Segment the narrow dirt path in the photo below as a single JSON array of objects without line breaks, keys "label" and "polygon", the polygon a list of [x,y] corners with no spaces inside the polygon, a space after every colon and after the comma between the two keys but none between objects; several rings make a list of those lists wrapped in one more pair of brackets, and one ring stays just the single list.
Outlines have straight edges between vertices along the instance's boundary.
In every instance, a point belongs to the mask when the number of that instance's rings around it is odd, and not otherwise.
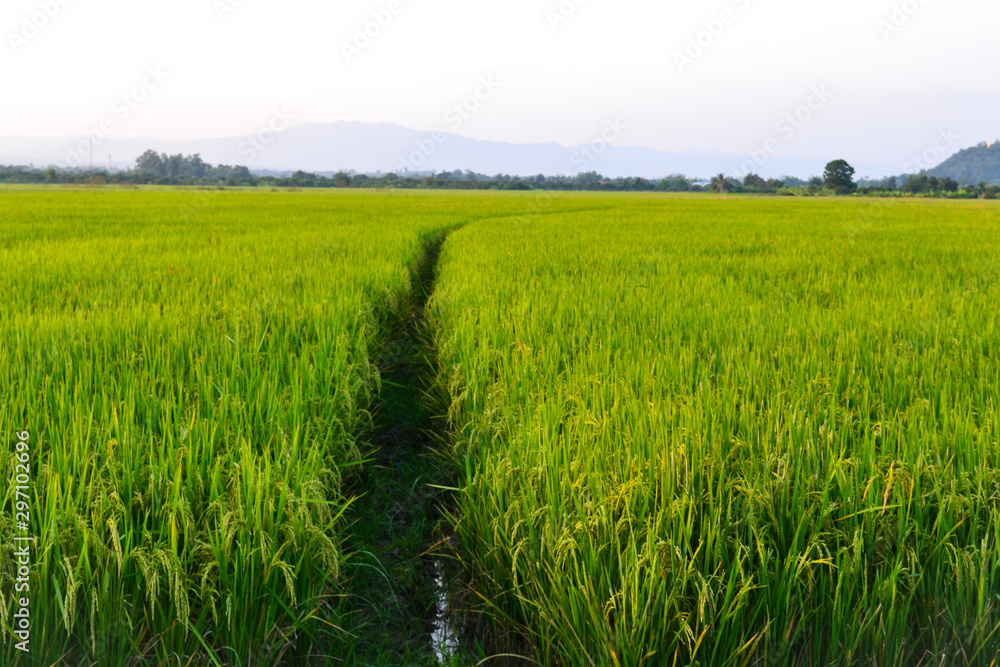
[{"label": "narrow dirt path", "polygon": [[345,665],[439,665],[432,643],[432,635],[437,617],[437,574],[430,550],[437,541],[441,502],[445,496],[432,485],[443,486],[447,478],[446,466],[434,457],[435,438],[442,432],[426,400],[426,387],[433,371],[424,334],[424,311],[433,289],[439,252],[447,234],[442,234],[428,241],[416,272],[413,299],[397,321],[388,327],[378,364],[382,375],[382,391],[374,406],[375,429],[367,439],[369,450],[364,452],[366,462],[348,482],[348,494],[355,496],[349,542],[344,545],[350,554],[346,575],[352,597],[350,631],[357,635],[351,655],[343,656]]}]

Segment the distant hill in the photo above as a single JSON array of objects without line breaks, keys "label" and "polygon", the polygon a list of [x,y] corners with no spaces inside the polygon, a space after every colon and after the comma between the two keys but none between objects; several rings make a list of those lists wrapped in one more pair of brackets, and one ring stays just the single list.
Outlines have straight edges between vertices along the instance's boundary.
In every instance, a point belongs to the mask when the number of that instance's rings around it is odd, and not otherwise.
[{"label": "distant hill", "polygon": [[[130,167],[147,148],[170,154],[198,154],[210,164],[244,165],[255,171],[289,172],[294,171],[329,172],[341,169],[364,173],[396,171],[407,165],[412,172],[468,170],[489,175],[572,175],[593,170],[609,177],[637,176],[654,179],[678,173],[706,179],[719,173],[734,174],[750,157],[713,151],[689,151],[674,153],[638,146],[601,144],[592,153],[580,147],[568,147],[553,143],[519,144],[479,140],[445,132],[429,133],[386,123],[339,122],[327,124],[301,124],[265,138],[247,136],[184,141],[172,141],[155,138],[109,138],[95,147],[94,166],[106,166],[110,160],[116,168]],[[82,144],[80,137],[46,138],[0,137],[0,164],[34,164],[39,166],[67,164],[68,147]],[[774,155],[753,170],[766,178],[790,175],[805,178],[822,174],[826,160]],[[898,167],[882,164],[853,163],[859,175],[879,176],[894,173]]]},{"label": "distant hill", "polygon": [[992,143],[983,143],[960,151],[941,164],[926,173],[940,178],[949,177],[963,184],[977,184],[983,181],[996,185],[1000,185],[1000,140]]}]

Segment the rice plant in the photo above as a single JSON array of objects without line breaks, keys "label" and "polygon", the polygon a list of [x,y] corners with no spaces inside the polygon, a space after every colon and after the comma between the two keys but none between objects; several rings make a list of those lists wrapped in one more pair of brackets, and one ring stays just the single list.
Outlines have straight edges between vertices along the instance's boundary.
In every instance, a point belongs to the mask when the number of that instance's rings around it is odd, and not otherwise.
[{"label": "rice plant", "polygon": [[357,459],[356,438],[369,421],[368,404],[380,382],[368,352],[382,315],[410,290],[410,267],[417,259],[423,237],[454,223],[456,213],[432,201],[295,194],[174,191],[24,191],[0,194],[0,415],[5,453],[0,459],[2,564],[3,665],[23,658],[8,633],[13,599],[14,430],[32,433],[32,533],[38,540],[33,554],[31,664],[175,664],[180,655],[196,664],[271,665],[307,656],[324,665],[322,633],[341,628],[332,596],[342,561],[342,475]]},{"label": "rice plant", "polygon": [[[407,307],[428,240],[450,230],[429,311],[438,354],[439,386],[449,397],[458,485],[454,540],[480,620],[474,638],[551,665],[995,664],[1000,644],[1000,469],[998,463],[1000,208],[979,202],[729,199],[492,193],[442,194],[0,189],[0,479],[0,618],[3,664],[214,665],[336,664],[351,657],[355,618],[344,616],[344,597],[361,594],[343,575],[353,534],[344,509],[363,517],[365,497],[345,498],[342,481],[356,466],[380,379],[375,364],[380,331]],[[15,576],[16,433],[31,432],[32,653],[27,663],[11,639]]]},{"label": "rice plant", "polygon": [[616,199],[612,209],[480,221],[454,233],[445,245],[433,310],[443,386],[449,391],[461,490],[453,516],[458,550],[485,621],[477,629],[503,639],[514,628],[529,641],[532,661],[548,665],[994,665],[1000,660],[1000,308],[1000,208],[980,202],[942,203],[631,197]]}]

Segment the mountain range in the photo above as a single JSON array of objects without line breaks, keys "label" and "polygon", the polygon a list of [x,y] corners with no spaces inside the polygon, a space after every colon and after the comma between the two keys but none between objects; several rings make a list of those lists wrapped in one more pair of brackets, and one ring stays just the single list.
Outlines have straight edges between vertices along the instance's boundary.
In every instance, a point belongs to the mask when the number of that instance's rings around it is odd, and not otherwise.
[{"label": "mountain range", "polygon": [[[640,177],[655,179],[674,174],[705,178],[720,173],[740,177],[749,170],[767,178],[791,175],[801,178],[821,175],[827,160],[772,156],[754,163],[750,156],[713,151],[667,152],[639,146],[617,145],[612,120],[602,137],[588,145],[568,147],[555,143],[520,144],[473,139],[446,132],[424,132],[386,123],[375,124],[345,121],[323,124],[299,124],[277,132],[267,130],[257,135],[182,141],[146,137],[132,138],[109,137],[95,142],[93,165],[128,169],[147,148],[169,154],[199,155],[210,164],[247,165],[252,171],[291,172],[297,170],[321,173],[343,170],[364,173],[409,171],[416,172],[467,170],[489,175],[573,175],[594,170],[608,177]],[[88,167],[91,163],[89,141],[82,136],[57,138],[0,137],[0,164]],[[853,163],[859,177],[878,177],[898,172],[898,166]]]}]

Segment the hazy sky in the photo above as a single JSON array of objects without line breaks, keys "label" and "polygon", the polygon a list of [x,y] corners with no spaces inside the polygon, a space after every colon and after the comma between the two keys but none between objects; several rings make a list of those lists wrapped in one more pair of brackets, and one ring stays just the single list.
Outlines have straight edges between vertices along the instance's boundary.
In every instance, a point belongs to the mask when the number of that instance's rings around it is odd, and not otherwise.
[{"label": "hazy sky", "polygon": [[[109,118],[116,137],[145,136],[186,139],[256,133],[282,108],[298,122],[385,121],[423,130],[452,129],[471,138],[580,145],[599,135],[608,118],[618,118],[625,126],[618,143],[675,151],[694,149],[744,153],[757,150],[809,158],[837,157],[902,165],[949,133],[948,152],[1000,135],[1000,4],[995,0],[727,0],[699,3],[670,0],[376,0],[357,2],[302,0],[3,0],[0,6],[0,135],[64,136],[81,134]],[[461,122],[445,115],[464,100]]]}]

